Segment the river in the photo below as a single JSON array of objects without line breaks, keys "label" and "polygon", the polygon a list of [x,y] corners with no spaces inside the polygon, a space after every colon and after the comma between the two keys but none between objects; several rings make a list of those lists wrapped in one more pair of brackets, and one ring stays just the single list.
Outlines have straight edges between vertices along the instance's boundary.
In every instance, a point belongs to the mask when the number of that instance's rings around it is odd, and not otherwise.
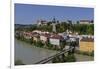
[{"label": "river", "polygon": [[[53,55],[57,53],[57,51],[50,50],[42,48],[36,47],[25,42],[15,39],[15,60],[20,60],[25,64],[33,64],[43,59]],[[78,62],[81,61],[90,61],[94,60],[94,58],[89,56],[82,55],[78,54],[75,54],[76,59]]]},{"label": "river", "polygon": [[57,51],[54,51],[50,50],[37,47],[34,46],[19,40],[15,39],[15,60],[20,60],[25,64],[33,64],[43,59],[53,55],[57,53]]}]

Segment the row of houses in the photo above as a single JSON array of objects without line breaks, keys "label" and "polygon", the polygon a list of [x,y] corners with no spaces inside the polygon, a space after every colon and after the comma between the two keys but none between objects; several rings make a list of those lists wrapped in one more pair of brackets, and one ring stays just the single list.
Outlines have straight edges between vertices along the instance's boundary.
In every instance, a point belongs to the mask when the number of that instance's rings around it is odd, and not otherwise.
[{"label": "row of houses", "polygon": [[[41,40],[43,43],[45,43],[49,41],[52,45],[57,45],[57,46],[60,46],[60,44],[63,39],[63,37],[59,35],[56,34],[45,33],[44,32],[40,34],[41,33],[33,32],[32,33],[30,32],[30,33],[26,33],[24,34],[24,38],[29,39],[31,38],[33,39],[33,41],[38,41],[38,40]],[[28,34],[28,35],[27,34]],[[27,35],[27,36],[26,35]]]},{"label": "row of houses", "polygon": [[[35,30],[31,32],[23,32],[19,33],[24,36],[23,37],[26,39],[32,39],[34,41],[39,41],[39,40],[43,42],[41,43],[45,43],[48,42],[53,45],[59,47],[57,48],[61,48],[61,43],[64,41],[69,42],[73,41],[77,41],[77,46],[75,47],[79,50],[84,51],[89,51],[90,52],[94,50],[94,43],[93,45],[94,41],[94,37],[91,35],[74,35],[63,33],[56,34],[43,31]],[[66,44],[65,46],[67,46]]]},{"label": "row of houses", "polygon": [[59,47],[57,48],[61,48],[61,43],[64,41],[69,42],[67,41],[71,42],[69,41],[73,41],[77,38],[71,37],[70,37],[67,35],[61,35],[47,32],[43,31],[35,30],[31,32],[22,32],[19,34],[23,33],[22,34],[25,39],[32,39],[32,40],[37,42],[38,41],[40,40],[43,44],[44,43],[48,42],[53,45]]}]

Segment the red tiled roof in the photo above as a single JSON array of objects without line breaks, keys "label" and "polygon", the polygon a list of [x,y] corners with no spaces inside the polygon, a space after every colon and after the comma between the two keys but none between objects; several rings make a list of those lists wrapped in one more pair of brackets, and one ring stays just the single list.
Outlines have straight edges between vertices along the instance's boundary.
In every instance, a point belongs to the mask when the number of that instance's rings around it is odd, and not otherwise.
[{"label": "red tiled roof", "polygon": [[94,39],[92,38],[84,38],[80,40],[82,41],[93,42],[94,42]]},{"label": "red tiled roof", "polygon": [[35,37],[39,36],[39,34],[35,32],[36,33],[32,33],[32,36],[36,36]]},{"label": "red tiled roof", "polygon": [[80,22],[90,22],[90,20],[80,20]]},{"label": "red tiled roof", "polygon": [[41,34],[42,36],[49,37],[52,35],[46,33],[45,34]]},{"label": "red tiled roof", "polygon": [[58,39],[63,39],[63,37],[59,35],[53,35],[49,38]]}]

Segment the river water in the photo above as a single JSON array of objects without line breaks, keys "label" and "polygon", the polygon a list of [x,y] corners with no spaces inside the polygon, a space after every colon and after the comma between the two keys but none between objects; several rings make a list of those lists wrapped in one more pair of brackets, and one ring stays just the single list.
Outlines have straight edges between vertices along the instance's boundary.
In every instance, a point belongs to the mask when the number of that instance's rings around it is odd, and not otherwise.
[{"label": "river water", "polygon": [[54,51],[50,50],[37,47],[34,46],[19,40],[15,39],[15,60],[20,60],[25,64],[33,64],[43,59],[53,55],[57,53],[57,51]]},{"label": "river water", "polygon": [[[57,51],[50,50],[42,48],[36,47],[25,42],[15,39],[15,60],[20,60],[25,64],[33,64],[43,59],[53,55],[57,53]],[[83,61],[92,61],[95,59],[92,57],[78,54],[75,54],[76,59],[78,62]]]}]

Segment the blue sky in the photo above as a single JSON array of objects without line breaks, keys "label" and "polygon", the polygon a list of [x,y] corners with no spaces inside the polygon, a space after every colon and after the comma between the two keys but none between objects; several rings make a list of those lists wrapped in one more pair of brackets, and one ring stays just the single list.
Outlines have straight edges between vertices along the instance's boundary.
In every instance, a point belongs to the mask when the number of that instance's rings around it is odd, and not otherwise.
[{"label": "blue sky", "polygon": [[64,20],[74,20],[72,21],[83,20],[84,19],[89,20],[94,19],[94,9],[93,8],[89,8],[75,7],[67,7],[69,6],[66,7],[62,6],[64,7],[60,6],[53,6],[43,5],[39,5],[25,4],[15,4],[15,24],[32,24],[37,23],[35,22],[39,19],[50,20],[52,20],[54,16],[57,20],[63,21]]}]

